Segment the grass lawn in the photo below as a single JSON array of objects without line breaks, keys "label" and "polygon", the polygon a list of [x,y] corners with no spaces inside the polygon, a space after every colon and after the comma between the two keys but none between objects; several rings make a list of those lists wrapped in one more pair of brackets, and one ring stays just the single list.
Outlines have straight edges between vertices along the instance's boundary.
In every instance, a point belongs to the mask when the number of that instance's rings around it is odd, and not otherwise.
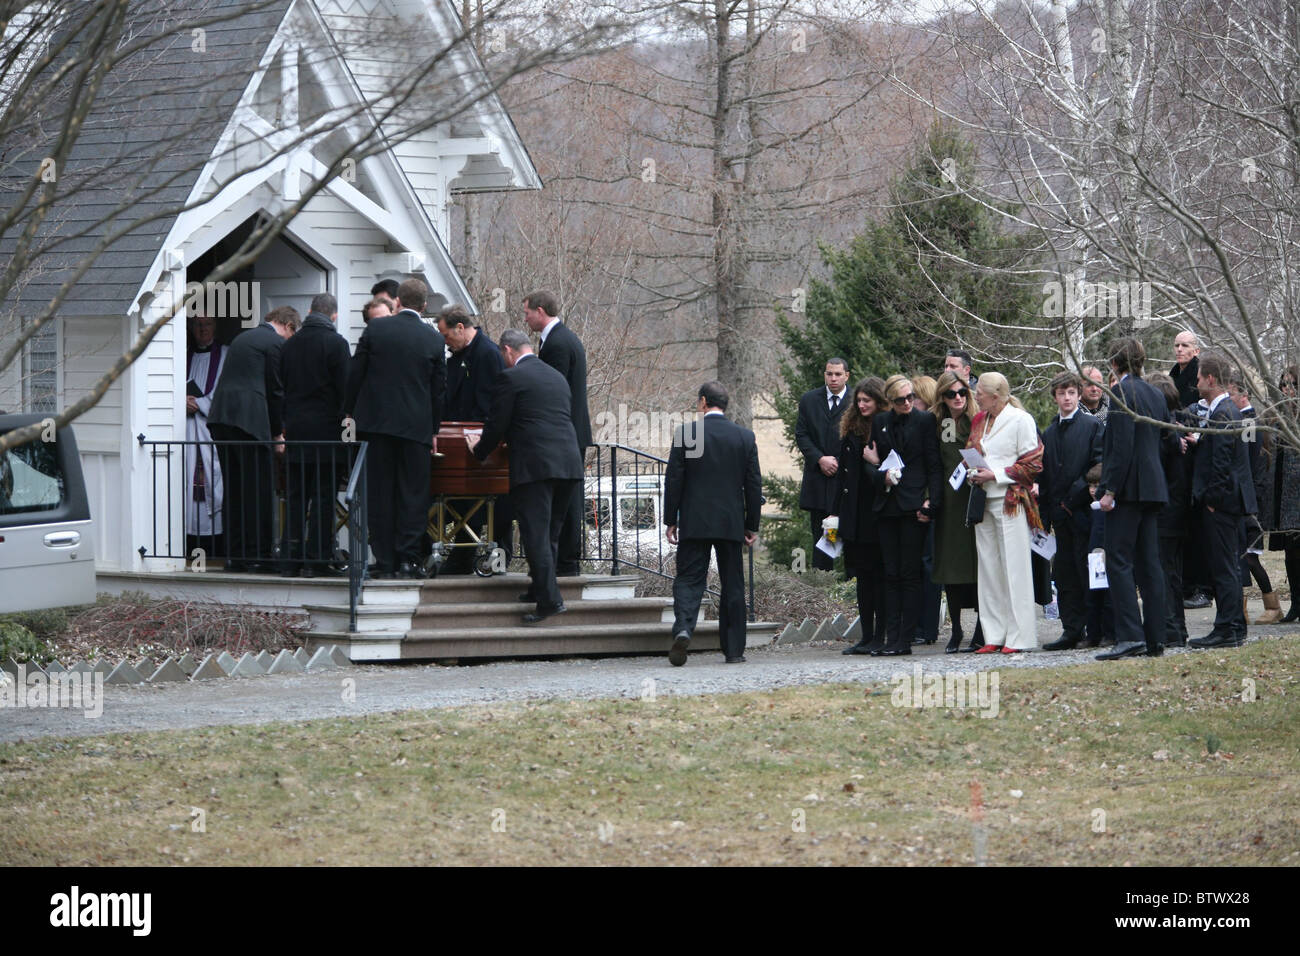
[{"label": "grass lawn", "polygon": [[[831,685],[727,696],[475,707],[246,728],[222,728],[0,745],[0,864],[771,864],[969,864],[975,862],[976,825],[988,864],[1202,865],[1300,864],[1300,641],[1282,637],[1241,649],[1045,670],[1000,670],[998,718],[986,720],[971,710],[894,707],[889,686]],[[203,832],[196,832],[191,808],[202,809]],[[976,782],[982,807],[971,809]]]}]

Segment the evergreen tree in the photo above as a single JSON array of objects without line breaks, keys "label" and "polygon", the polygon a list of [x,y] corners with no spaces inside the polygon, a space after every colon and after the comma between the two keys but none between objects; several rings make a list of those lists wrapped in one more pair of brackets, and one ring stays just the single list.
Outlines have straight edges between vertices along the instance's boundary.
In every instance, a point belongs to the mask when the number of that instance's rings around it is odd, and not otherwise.
[{"label": "evergreen tree", "polygon": [[[960,342],[976,354],[976,371],[989,370],[977,358],[986,345],[998,354],[1015,354],[1017,344],[982,340],[980,325],[965,312],[1001,323],[1035,328],[1043,326],[1034,286],[1011,279],[1008,271],[1024,258],[1015,236],[1000,231],[998,218],[958,187],[974,175],[974,147],[938,123],[891,186],[890,212],[881,222],[871,223],[843,249],[820,247],[828,278],[811,280],[804,323],[797,327],[786,314],[777,314],[778,327],[789,356],[780,365],[786,387],[776,395],[776,408],[792,441],[799,395],[821,384],[826,358],[839,355],[849,362],[851,383],[868,374],[884,377],[895,373],[939,375],[947,350]],[[1022,365],[998,365],[1014,387],[1029,378]],[[1037,396],[1020,395],[1033,411]]]}]

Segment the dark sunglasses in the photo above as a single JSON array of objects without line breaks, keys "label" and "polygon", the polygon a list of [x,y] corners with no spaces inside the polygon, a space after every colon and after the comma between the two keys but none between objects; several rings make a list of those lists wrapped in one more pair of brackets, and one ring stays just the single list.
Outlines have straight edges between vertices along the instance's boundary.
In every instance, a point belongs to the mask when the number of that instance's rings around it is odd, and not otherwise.
[{"label": "dark sunglasses", "polygon": [[942,398],[950,400],[960,396],[965,396],[969,394],[968,389],[949,389],[942,394]]},{"label": "dark sunglasses", "polygon": [[915,397],[912,393],[908,395],[898,397],[892,400],[892,403],[896,406],[901,406],[912,402]]}]

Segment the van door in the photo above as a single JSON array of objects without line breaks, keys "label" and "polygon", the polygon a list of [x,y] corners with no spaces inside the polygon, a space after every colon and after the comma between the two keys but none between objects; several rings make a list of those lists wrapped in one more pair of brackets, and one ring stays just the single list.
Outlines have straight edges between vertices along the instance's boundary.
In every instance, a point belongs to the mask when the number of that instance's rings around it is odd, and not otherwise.
[{"label": "van door", "polygon": [[[92,603],[96,597],[92,525],[81,464],[72,429],[58,429],[52,442],[38,440],[0,453],[0,613]],[[37,415],[0,415],[0,433],[43,420]]]}]

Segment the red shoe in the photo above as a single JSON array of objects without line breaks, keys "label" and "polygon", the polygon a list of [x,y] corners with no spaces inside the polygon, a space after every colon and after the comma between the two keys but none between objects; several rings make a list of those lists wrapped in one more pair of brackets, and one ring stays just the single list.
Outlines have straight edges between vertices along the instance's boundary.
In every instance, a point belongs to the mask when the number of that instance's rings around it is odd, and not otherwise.
[{"label": "red shoe", "polygon": [[1017,649],[1013,648],[1003,647],[1001,649],[1003,654],[1012,654],[1021,653],[1024,649]]},{"label": "red shoe", "polygon": [[995,653],[1003,651],[1003,646],[999,645],[985,644],[986,645],[974,652],[978,654]]}]

